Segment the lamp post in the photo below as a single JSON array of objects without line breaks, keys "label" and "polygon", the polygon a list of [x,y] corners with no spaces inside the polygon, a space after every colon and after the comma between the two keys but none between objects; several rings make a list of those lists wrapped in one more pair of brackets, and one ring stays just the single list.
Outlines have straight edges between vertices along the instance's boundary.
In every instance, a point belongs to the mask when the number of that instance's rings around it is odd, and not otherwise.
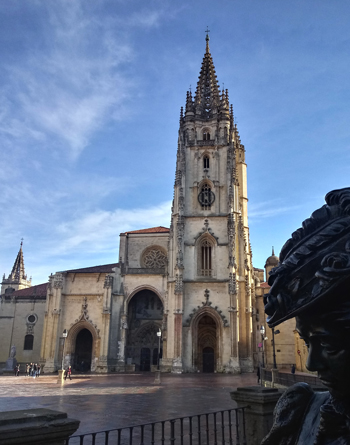
[{"label": "lamp post", "polygon": [[154,383],[159,384],[160,384],[160,344],[162,332],[160,328],[159,329],[158,333],[157,331],[158,343],[158,350],[157,365],[157,369],[155,373],[155,379]]},{"label": "lamp post", "polygon": [[63,343],[62,360],[62,364],[61,368],[63,371],[64,367],[64,353],[65,345],[65,341],[67,337],[68,333],[66,329],[65,328],[62,335],[63,337]]},{"label": "lamp post", "polygon": [[265,368],[264,353],[264,348],[265,332],[265,327],[262,325],[260,329],[261,336],[262,342],[262,367]]},{"label": "lamp post", "polygon": [[273,354],[273,368],[276,369],[277,369],[276,359],[275,348],[275,335],[279,334],[281,332],[278,330],[275,331],[275,330],[276,329],[272,328],[272,336]]},{"label": "lamp post", "polygon": [[160,369],[160,347],[161,337],[162,333],[160,327],[158,333],[157,331],[158,343],[158,349],[157,366],[157,371],[161,370]]}]

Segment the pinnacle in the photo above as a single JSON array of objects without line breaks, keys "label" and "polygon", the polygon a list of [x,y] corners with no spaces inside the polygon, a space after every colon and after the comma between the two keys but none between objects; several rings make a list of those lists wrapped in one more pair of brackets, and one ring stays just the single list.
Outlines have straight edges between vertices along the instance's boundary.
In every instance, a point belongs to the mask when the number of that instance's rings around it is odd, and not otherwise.
[{"label": "pinnacle", "polygon": [[207,35],[206,42],[206,52],[203,58],[201,69],[195,95],[195,99],[196,113],[201,115],[207,118],[212,116],[213,112],[215,113],[220,104],[220,98],[219,87],[213,61],[209,49],[209,38]]},{"label": "pinnacle", "polygon": [[27,279],[25,272],[23,254],[22,248],[23,242],[21,242],[20,249],[17,255],[16,259],[9,277],[10,278],[15,281],[18,281],[22,279]]}]

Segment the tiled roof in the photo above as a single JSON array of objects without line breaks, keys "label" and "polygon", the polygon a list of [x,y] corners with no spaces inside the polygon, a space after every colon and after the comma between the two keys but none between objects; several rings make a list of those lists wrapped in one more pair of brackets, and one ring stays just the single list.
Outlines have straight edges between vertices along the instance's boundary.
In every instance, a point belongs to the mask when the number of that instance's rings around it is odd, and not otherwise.
[{"label": "tiled roof", "polygon": [[131,234],[156,233],[169,233],[170,229],[162,226],[157,226],[159,227],[148,228],[139,230],[124,232],[126,233],[121,233],[121,235]]},{"label": "tiled roof", "polygon": [[28,288],[15,291],[11,294],[10,294],[12,298],[12,296],[16,296],[22,298],[33,298],[31,297],[39,298],[46,297],[48,283],[44,283],[38,285],[32,286]]},{"label": "tiled roof", "polygon": [[113,263],[111,264],[103,265],[88,267],[84,268],[76,269],[61,271],[61,273],[111,273],[113,272],[112,268],[119,267],[119,263]]},{"label": "tiled roof", "polygon": [[270,287],[267,282],[261,282],[260,285],[261,288],[270,288]]}]

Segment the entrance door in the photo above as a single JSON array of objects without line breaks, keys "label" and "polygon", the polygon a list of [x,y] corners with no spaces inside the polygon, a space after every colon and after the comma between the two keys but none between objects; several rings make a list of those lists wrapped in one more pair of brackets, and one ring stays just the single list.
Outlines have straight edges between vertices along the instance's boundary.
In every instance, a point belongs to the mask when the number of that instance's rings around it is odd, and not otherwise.
[{"label": "entrance door", "polygon": [[199,319],[198,325],[197,343],[196,354],[196,360],[194,364],[201,372],[212,373],[216,370],[216,364],[219,357],[217,357],[217,329],[215,321],[210,315],[206,314]]},{"label": "entrance door", "polygon": [[75,368],[77,371],[84,372],[90,371],[91,367],[92,354],[92,350],[93,340],[91,332],[87,329],[82,329],[78,334],[76,339],[75,356]]},{"label": "entrance door", "polygon": [[150,364],[151,366],[151,352],[149,348],[143,348],[141,349],[140,366],[140,371],[150,371],[151,369]]},{"label": "entrance door", "polygon": [[206,373],[213,373],[215,368],[214,357],[214,349],[210,347],[205,347],[203,350],[203,372]]}]

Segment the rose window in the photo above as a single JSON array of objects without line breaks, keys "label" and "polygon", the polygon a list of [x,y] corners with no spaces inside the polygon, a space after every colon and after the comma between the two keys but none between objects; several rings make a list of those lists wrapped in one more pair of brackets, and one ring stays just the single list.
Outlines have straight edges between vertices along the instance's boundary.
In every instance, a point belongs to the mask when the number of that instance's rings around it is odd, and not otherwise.
[{"label": "rose window", "polygon": [[146,252],[143,258],[143,262],[145,267],[148,268],[163,268],[166,266],[167,258],[166,254],[160,250],[156,249],[151,249]]}]

